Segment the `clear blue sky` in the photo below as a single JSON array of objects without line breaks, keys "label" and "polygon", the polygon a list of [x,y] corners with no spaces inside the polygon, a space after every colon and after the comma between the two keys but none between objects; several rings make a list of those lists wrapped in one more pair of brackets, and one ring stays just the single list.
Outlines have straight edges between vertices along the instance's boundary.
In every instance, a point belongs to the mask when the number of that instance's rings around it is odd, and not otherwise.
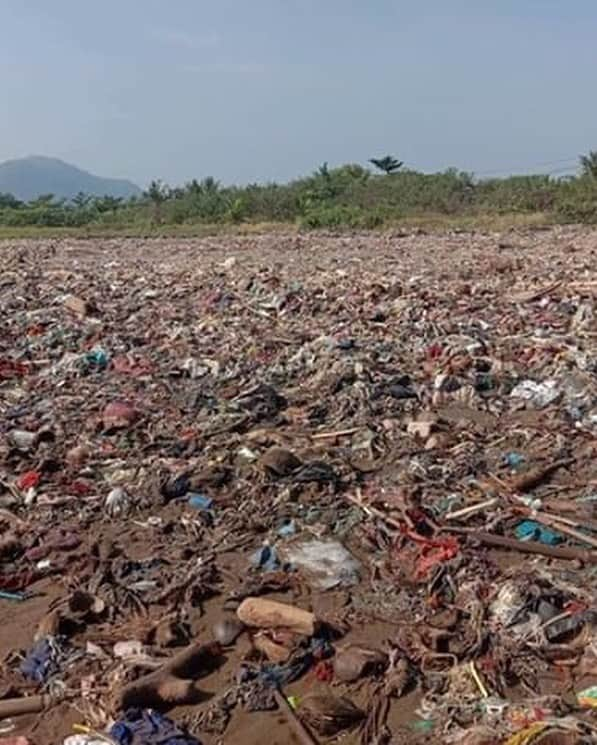
[{"label": "clear blue sky", "polygon": [[320,163],[365,162],[369,157],[392,153],[421,170],[439,170],[451,166],[478,172],[564,169],[580,153],[597,147],[597,1],[585,0],[167,0],[3,0],[0,15],[0,160],[34,153],[57,156],[102,175],[128,177],[143,185],[156,176],[175,183],[210,174],[227,183],[289,178],[310,172]]}]

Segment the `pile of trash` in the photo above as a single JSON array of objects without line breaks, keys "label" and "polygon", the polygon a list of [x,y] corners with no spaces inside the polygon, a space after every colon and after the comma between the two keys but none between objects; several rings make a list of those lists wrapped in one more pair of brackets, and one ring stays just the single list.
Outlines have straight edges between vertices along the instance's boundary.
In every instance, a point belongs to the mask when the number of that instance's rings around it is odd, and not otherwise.
[{"label": "pile of trash", "polygon": [[188,240],[5,241],[0,306],[0,745],[191,745],[335,742],[356,744],[583,745],[597,741],[597,230],[562,228],[502,234],[276,234]]}]

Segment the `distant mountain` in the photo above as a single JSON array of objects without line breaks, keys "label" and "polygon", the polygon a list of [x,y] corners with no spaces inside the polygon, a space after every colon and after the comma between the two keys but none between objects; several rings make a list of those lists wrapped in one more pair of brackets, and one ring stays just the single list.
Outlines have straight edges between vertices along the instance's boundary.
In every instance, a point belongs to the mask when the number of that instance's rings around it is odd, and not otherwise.
[{"label": "distant mountain", "polygon": [[142,194],[140,188],[131,181],[99,177],[57,159],[41,156],[32,156],[20,159],[6,161],[0,164],[0,193],[9,193],[21,200],[28,201],[45,194],[53,194],[57,197],[70,199],[80,192],[94,196],[129,197]]}]

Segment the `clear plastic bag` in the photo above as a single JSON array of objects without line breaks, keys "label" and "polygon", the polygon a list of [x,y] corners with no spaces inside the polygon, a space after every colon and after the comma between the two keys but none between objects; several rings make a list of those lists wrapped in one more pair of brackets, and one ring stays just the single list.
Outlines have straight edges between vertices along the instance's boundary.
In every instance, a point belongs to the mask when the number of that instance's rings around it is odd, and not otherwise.
[{"label": "clear plastic bag", "polygon": [[340,542],[333,540],[312,539],[308,541],[295,542],[284,547],[283,551],[285,560],[304,573],[314,589],[328,590],[338,586],[349,586],[358,583],[360,564]]}]

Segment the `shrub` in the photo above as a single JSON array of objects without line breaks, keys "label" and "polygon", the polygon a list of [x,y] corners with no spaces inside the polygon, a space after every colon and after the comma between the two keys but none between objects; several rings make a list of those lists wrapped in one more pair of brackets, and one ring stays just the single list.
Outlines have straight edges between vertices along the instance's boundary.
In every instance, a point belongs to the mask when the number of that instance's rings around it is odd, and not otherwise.
[{"label": "shrub", "polygon": [[359,229],[371,229],[382,226],[384,219],[383,215],[378,211],[367,211],[357,207],[336,206],[328,207],[324,206],[314,208],[307,211],[300,220],[300,227],[307,229],[319,229],[323,228],[334,229],[344,228]]},{"label": "shrub", "polygon": [[597,223],[597,180],[590,176],[584,177],[563,182],[555,206],[555,214],[557,219],[562,222],[569,222],[593,224]]},{"label": "shrub", "polygon": [[0,194],[0,224],[16,227],[33,225],[56,227],[93,225],[134,228],[151,222],[159,224],[267,222],[297,222],[305,228],[372,228],[403,217],[421,218],[426,215],[487,216],[511,213],[543,213],[563,222],[597,222],[597,181],[593,167],[597,162],[597,153],[591,153],[582,160],[584,175],[567,179],[553,179],[545,175],[514,176],[501,179],[475,180],[472,174],[453,169],[431,174],[401,169],[389,176],[375,175],[358,164],[348,164],[332,169],[325,163],[309,176],[283,184],[272,183],[224,187],[212,177],[192,181],[184,186],[171,188],[159,181],[153,181],[144,197],[126,201],[110,197],[90,197],[80,194],[70,202],[45,195],[25,204],[7,194]]}]

